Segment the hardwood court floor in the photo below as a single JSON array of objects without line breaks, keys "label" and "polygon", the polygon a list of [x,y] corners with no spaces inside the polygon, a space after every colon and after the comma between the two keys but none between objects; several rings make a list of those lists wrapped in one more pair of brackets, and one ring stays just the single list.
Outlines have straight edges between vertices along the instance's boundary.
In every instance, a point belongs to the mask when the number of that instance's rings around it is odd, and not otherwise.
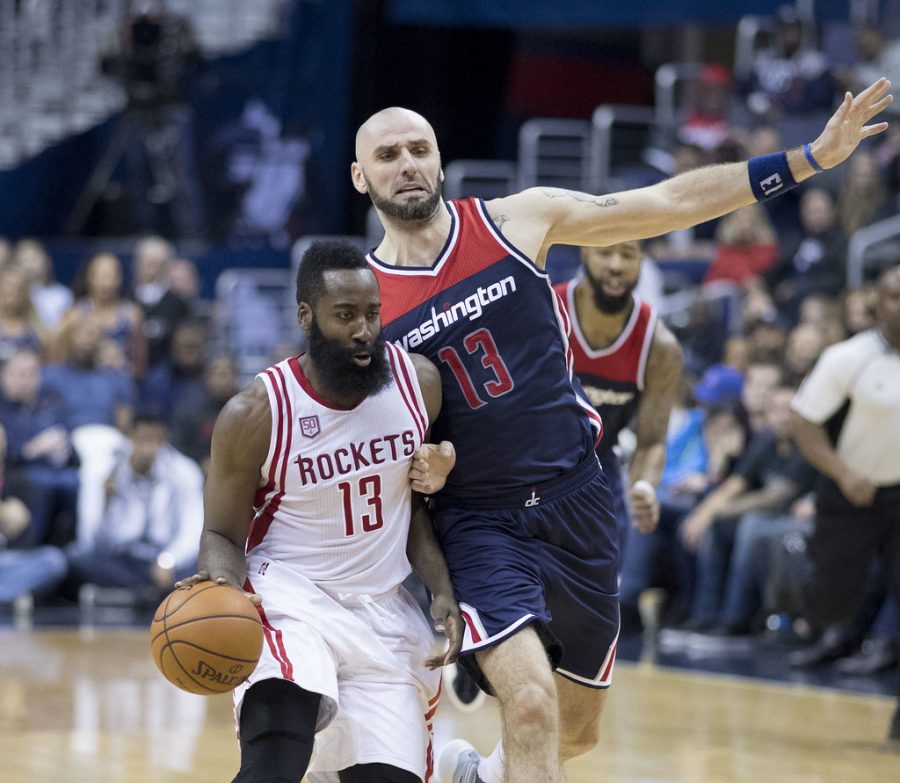
[{"label": "hardwood court floor", "polygon": [[[199,697],[181,692],[161,679],[149,658],[146,633],[141,629],[24,630],[0,629],[0,782],[5,783],[224,783],[231,780],[238,762],[229,697]],[[602,747],[569,764],[568,783],[832,783],[895,783],[900,780],[900,753],[884,747],[881,742],[893,709],[893,699],[731,677],[682,672],[645,663],[617,665],[616,678],[602,723]],[[461,715],[446,700],[439,709],[435,730],[437,748],[456,735],[468,738],[482,753],[490,750],[499,727],[493,702],[475,714]]]}]

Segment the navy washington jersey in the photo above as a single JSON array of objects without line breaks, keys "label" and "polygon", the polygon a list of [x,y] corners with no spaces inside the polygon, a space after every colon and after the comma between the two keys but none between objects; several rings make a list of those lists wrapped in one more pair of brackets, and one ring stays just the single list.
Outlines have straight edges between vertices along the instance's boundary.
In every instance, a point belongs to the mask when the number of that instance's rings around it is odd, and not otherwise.
[{"label": "navy washington jersey", "polygon": [[402,267],[386,264],[370,253],[369,261],[378,279],[382,298],[382,324],[386,338],[407,350],[425,355],[440,368],[443,390],[442,410],[432,429],[432,441],[449,440],[456,446],[457,462],[440,497],[445,501],[485,500],[507,491],[548,481],[570,471],[590,455],[602,429],[600,418],[586,400],[574,375],[568,339],[568,320],[546,274],[505,240],[493,224],[481,199],[447,202],[453,223],[445,246],[431,267]]},{"label": "navy washington jersey", "polygon": [[601,415],[604,427],[604,434],[601,449],[610,448],[616,444],[619,432],[628,425],[635,413],[644,384],[645,368],[657,321],[657,313],[648,303],[635,296],[631,314],[620,336],[608,348],[592,349],[581,331],[575,311],[574,290],[578,282],[577,278],[554,287],[563,302],[572,326],[572,345],[575,372],[588,399]]}]

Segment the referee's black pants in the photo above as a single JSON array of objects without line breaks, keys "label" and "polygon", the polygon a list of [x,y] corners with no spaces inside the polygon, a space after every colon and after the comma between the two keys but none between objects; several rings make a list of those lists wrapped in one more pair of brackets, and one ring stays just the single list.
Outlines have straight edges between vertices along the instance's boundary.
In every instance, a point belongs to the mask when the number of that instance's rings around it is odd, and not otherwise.
[{"label": "referee's black pants", "polygon": [[818,486],[816,520],[807,541],[810,571],[803,587],[803,604],[808,617],[813,624],[821,628],[851,620],[860,609],[866,593],[866,582],[875,557],[881,558],[889,594],[900,607],[900,485],[878,488],[872,505],[864,508],[852,506],[832,480],[821,480]]},{"label": "referee's black pants", "polygon": [[851,619],[859,609],[864,598],[867,578],[875,557],[881,558],[889,593],[900,607],[900,485],[877,489],[873,505],[863,508],[853,506],[843,495],[833,481],[823,479],[818,486],[816,520],[807,542],[811,571],[804,587],[804,605],[810,620],[820,628]]}]

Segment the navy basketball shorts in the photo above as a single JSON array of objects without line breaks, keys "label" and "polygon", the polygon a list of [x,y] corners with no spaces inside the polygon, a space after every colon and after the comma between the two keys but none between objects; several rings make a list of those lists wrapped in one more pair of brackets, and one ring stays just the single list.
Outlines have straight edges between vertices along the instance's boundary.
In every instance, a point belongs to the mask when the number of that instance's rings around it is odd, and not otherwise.
[{"label": "navy basketball shorts", "polygon": [[459,661],[486,692],[492,692],[472,653],[494,646],[530,624],[534,627],[544,644],[556,673],[587,687],[607,688],[611,683],[619,625],[617,574],[618,555],[616,521],[612,511],[608,484],[594,454],[576,469],[554,481],[528,488],[511,496],[491,500],[491,508],[436,504],[434,524],[450,570],[465,625],[463,652]]},{"label": "navy basketball shorts", "polygon": [[618,531],[617,537],[620,559],[624,553],[624,549],[631,521],[631,517],[625,490],[624,472],[618,457],[611,448],[598,450],[597,454],[608,484],[611,498],[611,509],[616,520]]}]

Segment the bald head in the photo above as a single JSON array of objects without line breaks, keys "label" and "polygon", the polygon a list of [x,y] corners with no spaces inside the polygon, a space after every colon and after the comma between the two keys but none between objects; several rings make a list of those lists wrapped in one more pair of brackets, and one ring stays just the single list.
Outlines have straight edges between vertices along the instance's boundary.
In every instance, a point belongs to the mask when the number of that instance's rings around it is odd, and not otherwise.
[{"label": "bald head", "polygon": [[437,149],[437,144],[435,134],[430,124],[423,116],[411,110],[400,107],[388,107],[372,115],[361,125],[356,134],[355,147],[357,161],[363,163],[367,152],[395,136],[399,136],[418,131],[422,138],[426,139]]},{"label": "bald head", "polygon": [[373,115],[359,128],[356,138],[356,159],[351,166],[351,175],[355,189],[360,193],[368,194],[383,220],[400,221],[406,225],[426,223],[440,215],[442,171],[436,138],[432,128],[425,118],[413,111],[399,107],[390,107]]}]

